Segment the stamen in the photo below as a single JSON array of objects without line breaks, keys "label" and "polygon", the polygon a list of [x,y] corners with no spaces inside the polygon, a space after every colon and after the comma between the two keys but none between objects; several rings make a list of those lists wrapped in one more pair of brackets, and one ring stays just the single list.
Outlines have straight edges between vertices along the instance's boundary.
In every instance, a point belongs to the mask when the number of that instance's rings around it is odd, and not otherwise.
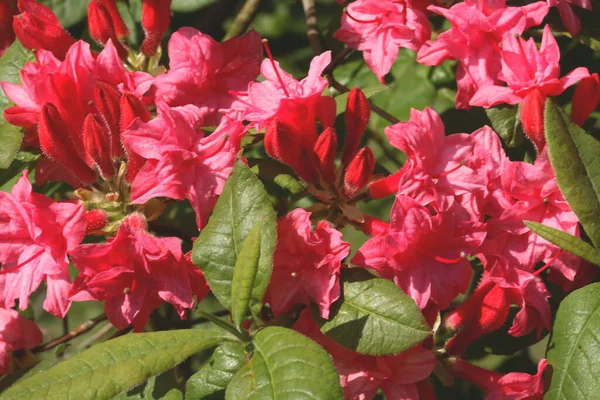
[{"label": "stamen", "polygon": [[563,252],[564,250],[561,249],[558,253],[549,260],[545,265],[534,272],[533,273],[534,276],[538,276],[552,265],[560,256]]},{"label": "stamen", "polygon": [[347,8],[345,10],[344,8],[344,13],[352,20],[359,23],[377,23],[381,21],[381,19],[380,18],[376,18],[372,20],[362,20],[358,19],[350,14]]},{"label": "stamen", "polygon": [[290,97],[289,93],[286,88],[282,79],[279,73],[279,71],[276,65],[269,46],[268,44],[268,40],[266,39],[262,39],[262,43],[265,50],[274,70],[277,77],[284,93],[286,97]]},{"label": "stamen", "polygon": [[26,265],[43,254],[46,251],[42,250],[37,253],[25,261],[12,268],[0,270],[0,274],[4,274],[12,272],[17,270]]},{"label": "stamen", "polygon": [[464,257],[460,256],[454,259],[449,259],[438,256],[435,256],[434,259],[439,262],[446,264],[456,264],[464,260]]}]

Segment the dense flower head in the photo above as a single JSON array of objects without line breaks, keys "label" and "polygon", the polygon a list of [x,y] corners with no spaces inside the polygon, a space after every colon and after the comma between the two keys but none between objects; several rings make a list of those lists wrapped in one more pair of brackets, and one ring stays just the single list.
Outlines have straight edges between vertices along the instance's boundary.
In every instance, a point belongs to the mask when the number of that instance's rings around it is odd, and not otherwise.
[{"label": "dense flower head", "polygon": [[42,342],[42,334],[38,326],[32,321],[20,315],[17,311],[10,309],[0,308],[0,374],[7,374],[10,370],[11,352],[18,350],[30,348]]},{"label": "dense flower head", "polygon": [[78,246],[85,234],[84,207],[80,204],[73,202],[56,202],[46,196],[32,192],[32,186],[27,177],[27,170],[13,188],[12,193],[0,192],[0,261],[2,265],[0,272],[0,304],[7,308],[13,307],[18,298],[20,308],[24,310],[28,307],[30,295],[45,281],[47,289],[44,309],[54,315],[64,317],[70,305],[67,294],[70,286],[69,263],[67,254]]},{"label": "dense flower head", "polygon": [[91,300],[104,301],[106,313],[110,321],[115,327],[122,329],[132,324],[136,331],[142,331],[152,311],[165,302],[172,304],[183,319],[186,315],[185,311],[194,305],[194,296],[201,300],[207,293],[208,289],[201,271],[192,264],[188,256],[182,253],[180,239],[173,237],[158,238],[148,233],[145,218],[139,214],[131,214],[121,224],[117,235],[101,244],[82,244],[72,251],[70,255],[79,274],[70,290],[70,300],[75,301],[86,301]]},{"label": "dense flower head", "polygon": [[350,244],[342,240],[342,234],[325,221],[320,221],[313,230],[310,213],[302,209],[296,209],[278,221],[278,241],[274,257],[273,275],[266,297],[275,315],[281,314],[295,304],[303,304],[313,300],[319,307],[322,318],[328,318],[331,304],[340,297],[340,274],[343,260],[350,254]]}]

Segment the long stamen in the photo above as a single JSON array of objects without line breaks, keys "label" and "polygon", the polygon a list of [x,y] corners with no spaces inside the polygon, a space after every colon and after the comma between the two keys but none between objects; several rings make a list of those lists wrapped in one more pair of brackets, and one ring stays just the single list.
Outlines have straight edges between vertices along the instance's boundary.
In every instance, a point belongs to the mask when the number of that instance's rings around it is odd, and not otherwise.
[{"label": "long stamen", "polygon": [[287,90],[282,78],[276,65],[269,46],[268,44],[268,40],[266,39],[262,39],[262,43],[264,47],[268,57],[271,63],[277,77],[284,93],[286,97],[290,97],[289,93]]},{"label": "long stamen", "polygon": [[564,250],[560,250],[557,254],[550,259],[545,265],[534,272],[533,273],[534,276],[538,276],[552,265],[562,254]]},{"label": "long stamen", "polygon": [[456,264],[464,260],[464,257],[460,256],[454,259],[449,259],[438,256],[435,256],[434,259],[439,262],[446,264]]},{"label": "long stamen", "polygon": [[344,11],[345,14],[352,20],[359,23],[375,23],[380,22],[381,19],[380,18],[376,18],[372,20],[362,20],[358,19],[350,14],[347,8]]},{"label": "long stamen", "polygon": [[28,259],[14,267],[7,269],[0,270],[0,274],[4,274],[12,272],[17,270],[26,265],[43,254],[46,251],[42,250],[37,253]]}]

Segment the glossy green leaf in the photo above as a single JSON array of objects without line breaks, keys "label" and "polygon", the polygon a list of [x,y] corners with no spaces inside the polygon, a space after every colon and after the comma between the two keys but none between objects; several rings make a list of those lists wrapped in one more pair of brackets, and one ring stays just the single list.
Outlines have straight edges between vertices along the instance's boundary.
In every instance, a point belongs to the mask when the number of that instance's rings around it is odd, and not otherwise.
[{"label": "glossy green leaf", "polygon": [[293,194],[297,194],[306,190],[306,185],[301,181],[295,177],[293,171],[287,166],[271,159],[249,159],[249,165],[251,165],[251,169],[265,182],[270,181]]},{"label": "glossy green leaf", "polygon": [[243,241],[239,255],[235,265],[233,277],[231,285],[231,306],[232,318],[239,330],[244,321],[250,314],[251,306],[259,311],[262,306],[262,300],[268,285],[272,270],[272,264],[260,263],[261,247],[268,246],[274,250],[275,244],[275,235],[270,235],[266,236],[270,243],[262,243],[262,233],[263,223],[267,225],[273,226],[276,221],[270,221],[266,222],[264,219],[256,222],[254,226]]},{"label": "glossy green leaf", "polygon": [[551,339],[548,347],[547,360],[553,368],[553,372],[550,387],[544,397],[545,400],[597,399],[600,392],[600,336],[600,283],[595,283],[573,292],[560,304],[554,324]]},{"label": "glossy green leaf", "polygon": [[342,276],[342,295],[332,310],[329,320],[317,319],[322,331],[333,340],[345,347],[363,354],[376,355],[396,354],[408,349],[421,342],[429,336],[431,332],[415,302],[405,294],[392,282],[387,280],[376,278],[362,270],[351,269],[344,272]]},{"label": "glossy green leaf", "polygon": [[[0,81],[15,83],[20,83],[20,77],[19,72],[26,62],[31,61],[34,59],[33,53],[22,46],[18,40],[15,40],[2,56],[0,59]],[[0,86],[0,123],[4,121],[4,110],[10,105],[10,101],[6,95],[5,95]]]},{"label": "glossy green leaf", "polygon": [[175,12],[187,13],[197,11],[205,7],[215,3],[218,0],[172,0],[171,6],[171,10]]},{"label": "glossy green leaf", "polygon": [[525,141],[525,134],[522,128],[520,117],[520,105],[515,106],[502,106],[486,109],[485,111],[491,123],[493,128],[503,140],[507,147],[518,147]]},{"label": "glossy green leaf", "polygon": [[0,168],[5,169],[9,167],[18,151],[21,145],[23,135],[20,128],[12,125],[7,122],[0,123]]},{"label": "glossy green leaf", "polygon": [[203,366],[198,372],[190,377],[186,384],[186,399],[204,399],[208,400],[212,399],[217,400],[223,398],[227,387],[233,376],[242,366],[246,359],[246,355],[243,345],[236,343],[226,343],[217,348],[208,363]]},{"label": "glossy green leaf", "polygon": [[88,4],[90,0],[41,0],[41,2],[52,9],[61,22],[64,27],[68,28],[80,22],[86,18]]},{"label": "glossy green leaf", "polygon": [[[230,308],[231,304],[231,288],[236,262],[241,251],[244,240],[257,221],[263,221],[261,231],[259,265],[259,271],[271,271],[276,233],[275,213],[263,185],[250,169],[241,163],[237,162],[231,175],[226,184],[207,225],[201,232],[193,247],[192,258],[193,262],[201,268],[214,294],[225,307]],[[251,311],[256,317],[259,313],[261,304],[251,303]],[[271,274],[260,276],[260,285],[267,285]]]},{"label": "glossy green leaf", "polygon": [[592,263],[600,266],[600,252],[588,243],[579,238],[562,231],[531,221],[524,221],[524,224],[534,232],[543,238],[558,246],[562,249],[587,260]]},{"label": "glossy green leaf", "polygon": [[145,382],[133,388],[114,397],[113,400],[130,400],[134,399],[157,400],[183,400],[183,393],[179,387],[174,370],[169,370],[157,376],[152,377]]},{"label": "glossy green leaf", "polygon": [[276,327],[268,327],[258,331],[253,340],[254,349],[250,360],[235,375],[227,388],[226,395],[227,400],[251,399],[256,400],[280,400],[284,399],[295,400],[309,399],[330,400],[341,400],[343,396],[339,381],[339,376],[333,365],[330,355],[316,343],[299,333],[286,328]]},{"label": "glossy green leaf", "polygon": [[579,219],[586,232],[596,248],[600,247],[600,156],[600,142],[569,121],[567,116],[549,99],[546,104],[545,117],[545,129],[550,158],[558,184],[565,198]]},{"label": "glossy green leaf", "polygon": [[191,355],[224,341],[232,340],[232,336],[222,332],[210,330],[174,330],[167,331],[126,335],[97,345],[40,373],[19,382],[2,393],[0,399],[5,400],[36,399],[63,400],[108,399],[134,387],[182,362]]}]

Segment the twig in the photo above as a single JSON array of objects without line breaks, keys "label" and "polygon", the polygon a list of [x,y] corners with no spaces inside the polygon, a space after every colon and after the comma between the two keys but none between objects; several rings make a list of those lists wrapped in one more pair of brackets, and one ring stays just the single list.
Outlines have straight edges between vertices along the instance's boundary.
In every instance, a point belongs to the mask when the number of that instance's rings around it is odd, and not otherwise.
[{"label": "twig", "polygon": [[233,37],[241,35],[246,32],[252,21],[260,4],[261,0],[246,0],[244,4],[236,16],[234,21],[228,30],[223,40],[229,39]]},{"label": "twig", "polygon": [[87,332],[88,332],[101,322],[107,320],[107,315],[101,315],[87,321],[68,333],[59,337],[48,342],[35,347],[30,350],[34,353],[44,352],[51,349],[59,345],[67,342]]},{"label": "twig", "polygon": [[114,327],[111,323],[107,323],[102,327],[97,332],[84,342],[80,345],[78,346],[78,350],[82,350],[86,349],[99,340],[105,335],[112,329],[114,329]]},{"label": "twig", "polygon": [[327,67],[323,70],[323,74],[324,76],[328,76],[332,74],[334,69],[344,61],[348,55],[349,55],[354,51],[353,49],[349,47],[345,47],[343,51],[339,53],[335,56]]},{"label": "twig", "polygon": [[317,22],[317,16],[316,9],[315,0],[302,0],[303,10],[304,8],[305,17],[307,28],[307,37],[312,49],[314,54],[319,54],[323,51],[320,40]]}]

